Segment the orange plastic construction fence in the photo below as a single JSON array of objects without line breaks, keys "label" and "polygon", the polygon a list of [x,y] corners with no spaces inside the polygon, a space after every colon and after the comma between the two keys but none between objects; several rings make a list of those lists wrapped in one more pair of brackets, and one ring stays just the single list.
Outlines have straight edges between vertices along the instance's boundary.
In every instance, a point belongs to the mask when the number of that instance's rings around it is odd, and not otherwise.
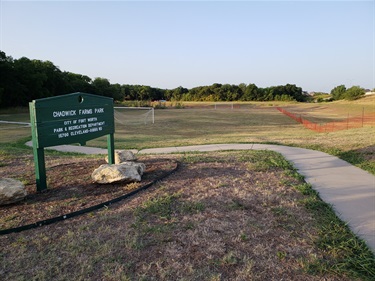
[{"label": "orange plastic construction fence", "polygon": [[343,120],[339,121],[335,121],[323,124],[318,124],[302,118],[300,114],[297,115],[277,106],[277,110],[278,110],[289,117],[302,124],[305,128],[319,132],[332,132],[342,130],[346,130],[354,128],[359,128],[365,126],[371,126],[375,125],[375,113],[368,114],[354,117],[347,118]]}]

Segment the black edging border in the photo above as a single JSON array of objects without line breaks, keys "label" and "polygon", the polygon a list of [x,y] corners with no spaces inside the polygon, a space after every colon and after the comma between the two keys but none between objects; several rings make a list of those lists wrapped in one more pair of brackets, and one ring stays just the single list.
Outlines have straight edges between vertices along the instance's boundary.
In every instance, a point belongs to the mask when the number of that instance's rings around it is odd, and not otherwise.
[{"label": "black edging border", "polygon": [[172,170],[157,178],[151,182],[139,188],[119,197],[110,200],[90,207],[69,213],[59,216],[43,220],[30,224],[8,229],[0,230],[0,235],[10,234],[11,233],[15,233],[31,229],[51,224],[71,218],[105,207],[107,207],[114,203],[118,202],[124,199],[131,197],[139,192],[148,188],[167,177],[178,170],[180,167],[180,162],[175,160],[176,167]]}]

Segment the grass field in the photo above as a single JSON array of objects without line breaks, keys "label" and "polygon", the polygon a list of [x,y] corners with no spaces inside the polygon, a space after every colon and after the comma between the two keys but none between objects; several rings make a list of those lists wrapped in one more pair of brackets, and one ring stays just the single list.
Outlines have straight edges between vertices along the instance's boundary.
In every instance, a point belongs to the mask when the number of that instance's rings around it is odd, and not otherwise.
[{"label": "grass field", "polygon": [[[375,96],[371,96],[351,102],[343,101],[316,104],[275,102],[241,103],[236,103],[232,111],[230,104],[220,103],[215,111],[213,103],[184,103],[185,108],[181,109],[172,108],[155,110],[155,125],[150,122],[144,125],[142,113],[133,110],[126,112],[123,121],[116,123],[115,144],[116,149],[138,149],[158,147],[221,143],[269,143],[296,146],[320,150],[340,157],[375,174],[375,126],[366,126],[359,128],[327,133],[318,133],[305,128],[300,124],[286,116],[276,110],[277,105],[290,111],[303,114],[318,122],[329,122],[333,119],[340,120],[352,116],[360,116],[362,112],[369,113],[375,112]],[[0,124],[0,144],[31,136],[30,128],[21,128],[11,124],[7,125]],[[17,109],[16,111],[0,112],[0,120],[28,122],[29,118],[27,110]],[[106,137],[102,137],[88,142],[88,146],[107,147]]]},{"label": "grass field", "polygon": [[[274,107],[243,106],[239,110],[222,109],[219,110],[196,108],[157,110],[155,114],[156,121],[154,125],[130,124],[116,126],[116,139],[118,146],[126,148],[138,148],[136,149],[155,147],[234,142],[262,142],[306,146],[320,144],[330,147],[331,145],[341,149],[351,149],[371,145],[371,140],[366,135],[366,131],[370,136],[373,131],[370,127],[361,128],[356,131],[339,132],[335,134],[318,134],[305,128],[288,117],[278,112]],[[105,139],[92,141],[90,145],[105,146]],[[361,139],[362,134],[367,140]],[[310,114],[317,113],[310,110]],[[353,134],[358,136],[353,138]]]},{"label": "grass field", "polygon": [[[130,123],[124,125],[120,124],[116,127],[116,148],[134,148],[138,149],[155,147],[176,146],[221,143],[270,143],[295,146],[320,150],[337,156],[349,162],[375,174],[375,128],[374,124],[354,129],[323,133],[318,133],[305,128],[300,124],[277,111],[275,106],[279,106],[296,113],[301,113],[309,119],[316,122],[323,123],[344,119],[350,116],[361,116],[364,111],[366,115],[375,112],[375,97],[371,96],[353,102],[341,101],[329,103],[315,104],[289,103],[236,103],[232,111],[230,103],[219,103],[216,110],[213,103],[185,103],[185,109],[164,109],[155,111],[155,124]],[[106,147],[106,139],[102,138],[89,142],[90,146]]]}]

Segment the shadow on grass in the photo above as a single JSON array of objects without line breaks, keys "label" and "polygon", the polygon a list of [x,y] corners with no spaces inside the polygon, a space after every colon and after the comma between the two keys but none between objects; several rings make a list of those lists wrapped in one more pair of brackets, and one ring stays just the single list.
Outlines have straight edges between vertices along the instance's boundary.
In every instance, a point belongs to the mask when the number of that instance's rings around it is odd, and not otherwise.
[{"label": "shadow on grass", "polygon": [[362,169],[367,171],[372,174],[375,175],[375,145],[374,145],[354,150],[346,151],[341,151],[334,155]]}]

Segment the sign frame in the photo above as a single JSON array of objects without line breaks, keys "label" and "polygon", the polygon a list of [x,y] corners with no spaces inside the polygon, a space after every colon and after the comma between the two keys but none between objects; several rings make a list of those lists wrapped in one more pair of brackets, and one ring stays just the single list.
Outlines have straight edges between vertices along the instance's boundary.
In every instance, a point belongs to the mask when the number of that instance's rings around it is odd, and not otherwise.
[{"label": "sign frame", "polygon": [[114,131],[115,133],[113,98],[106,97],[84,93],[78,92],[64,95],[34,100],[29,103],[31,128],[36,179],[37,191],[47,190],[45,161],[44,152],[44,148],[59,145],[78,143],[81,145],[85,145],[87,141],[106,135],[107,135],[108,161],[109,164],[114,164]]}]

